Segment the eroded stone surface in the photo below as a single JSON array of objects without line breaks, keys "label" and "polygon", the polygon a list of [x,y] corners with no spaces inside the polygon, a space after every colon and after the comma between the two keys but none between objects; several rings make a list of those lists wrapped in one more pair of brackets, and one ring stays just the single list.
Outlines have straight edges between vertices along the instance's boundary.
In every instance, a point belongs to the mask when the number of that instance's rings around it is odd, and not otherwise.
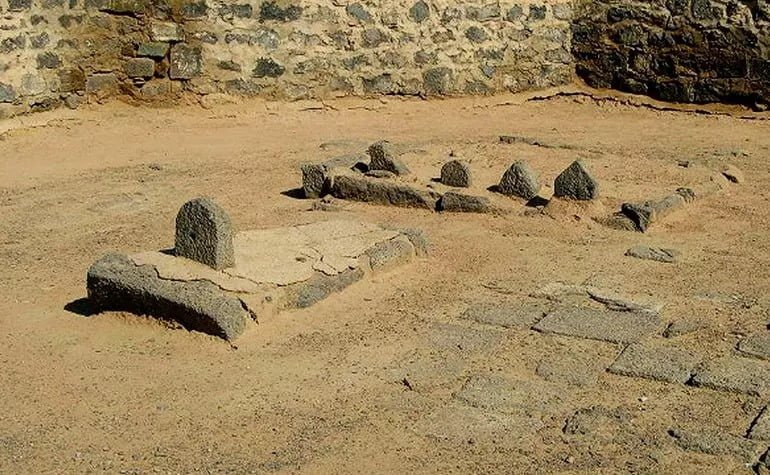
[{"label": "eroded stone surface", "polygon": [[632,247],[626,251],[626,256],[634,257],[639,259],[656,261],[666,263],[675,263],[680,253],[676,250],[657,247],[653,247],[642,245],[638,245]]},{"label": "eroded stone surface", "polygon": [[452,187],[461,187],[465,188],[471,186],[472,180],[470,167],[467,162],[459,160],[451,160],[443,165],[441,171],[441,181],[444,185]]},{"label": "eroded stone surface", "polygon": [[583,161],[579,160],[574,162],[557,177],[554,183],[554,197],[567,198],[586,201],[598,198],[599,194],[599,185],[597,181],[591,174]]},{"label": "eroded stone surface", "polygon": [[529,166],[525,161],[517,161],[505,172],[498,185],[498,191],[505,195],[518,197],[529,200],[538,195],[541,187],[538,176]]},{"label": "eroded stone surface", "polygon": [[571,344],[564,348],[545,351],[543,357],[536,368],[536,374],[547,381],[581,387],[588,386],[596,382],[601,374],[605,372],[614,355],[610,356],[604,353],[614,353],[614,350],[603,352],[593,346],[606,344],[586,341],[584,345],[576,345],[577,341],[570,341]]},{"label": "eroded stone surface", "polygon": [[632,343],[649,334],[655,332],[660,323],[656,315],[643,313],[602,310],[589,307],[562,307],[550,313],[534,326],[535,330],[547,333],[552,333],[582,338],[592,339],[617,343]]},{"label": "eroded stone surface", "polygon": [[654,345],[632,344],[627,347],[609,368],[610,372],[621,375],[675,383],[684,383],[689,380],[695,367],[700,362],[697,357],[686,351],[672,346]]},{"label": "eroded stone surface", "polygon": [[770,440],[770,409],[767,405],[760,412],[759,414],[752,423],[748,431],[748,436],[750,439],[761,440]]},{"label": "eroded stone surface", "polygon": [[229,215],[218,205],[209,198],[197,198],[184,204],[179,211],[176,220],[175,252],[177,256],[187,258],[207,265],[218,271],[235,265],[233,241],[233,229]]},{"label": "eroded stone surface", "polygon": [[748,336],[739,342],[737,348],[741,353],[758,358],[766,360],[770,360],[770,332],[763,333]]},{"label": "eroded stone surface", "polygon": [[694,385],[712,389],[761,396],[767,394],[770,389],[770,363],[760,361],[752,359],[733,357],[728,356],[709,361],[696,368],[692,381]]},{"label": "eroded stone surface", "polygon": [[330,193],[336,198],[343,199],[404,207],[420,208],[434,210],[440,195],[430,191],[418,189],[405,184],[346,174],[340,174],[333,177]]},{"label": "eroded stone surface", "polygon": [[749,463],[754,462],[759,455],[760,451],[760,446],[754,441],[727,433],[715,430],[694,431],[677,428],[673,428],[669,430],[669,434],[682,449],[689,451],[721,456],[732,456],[741,458],[744,462]]},{"label": "eroded stone surface", "polygon": [[469,195],[452,192],[446,192],[438,202],[437,208],[439,211],[450,212],[473,213],[489,213],[494,211],[491,201],[486,197]]},{"label": "eroded stone surface", "polygon": [[411,173],[408,168],[396,155],[395,151],[390,143],[386,141],[381,141],[373,144],[369,147],[368,152],[370,159],[369,170],[383,170],[391,172],[397,175],[405,175]]}]

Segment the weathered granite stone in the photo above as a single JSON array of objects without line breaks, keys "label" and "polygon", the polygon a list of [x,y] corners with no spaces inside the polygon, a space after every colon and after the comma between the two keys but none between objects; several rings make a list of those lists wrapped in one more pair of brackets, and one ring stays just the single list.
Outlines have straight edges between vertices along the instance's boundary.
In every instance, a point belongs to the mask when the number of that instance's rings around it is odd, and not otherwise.
[{"label": "weathered granite stone", "polygon": [[217,270],[225,269],[234,265],[233,230],[231,222],[227,213],[213,201],[207,198],[198,198],[185,203],[180,209],[176,219],[176,229],[175,252],[177,256],[188,258],[207,265]]},{"label": "weathered granite stone", "polygon": [[517,161],[505,172],[498,186],[498,191],[504,195],[515,196],[528,200],[535,198],[541,189],[537,174],[533,172],[527,163],[523,161]]},{"label": "weathered granite stone", "polygon": [[381,141],[373,144],[368,148],[368,152],[370,159],[369,170],[384,170],[389,171],[397,175],[405,175],[410,173],[409,169],[401,160],[397,158],[392,146],[388,141]]},{"label": "weathered granite stone", "polygon": [[107,94],[115,92],[117,90],[118,84],[117,77],[111,73],[106,74],[95,74],[88,77],[85,86],[86,92],[90,94]]},{"label": "weathered granite stone", "polygon": [[125,255],[111,254],[104,257],[91,266],[88,272],[87,281],[88,295],[95,308],[100,311],[109,310],[128,311],[141,315],[150,315],[178,322],[187,329],[198,331],[232,340],[242,333],[249,314],[238,299],[226,296],[219,287],[207,281],[185,282],[161,279],[152,266],[137,266]]},{"label": "weathered granite stone", "polygon": [[598,198],[599,194],[599,185],[595,178],[591,175],[586,166],[580,159],[574,162],[557,177],[554,184],[554,196],[561,198],[568,198],[576,200],[592,200]]},{"label": "weathered granite stone", "polygon": [[450,212],[485,213],[491,213],[495,211],[488,197],[468,195],[452,192],[446,192],[437,203],[437,208],[439,211]]},{"label": "weathered granite stone", "polygon": [[446,67],[431,68],[423,73],[423,81],[426,93],[430,95],[444,96],[450,94],[453,89],[453,74],[451,69]]},{"label": "weathered granite stone", "polygon": [[286,72],[285,67],[271,58],[265,57],[258,59],[252,73],[255,78],[276,78],[281,76]]},{"label": "weathered granite stone", "polygon": [[170,65],[169,72],[169,77],[173,79],[191,79],[198,76],[202,71],[202,49],[198,46],[192,46],[180,43],[173,46],[170,53],[169,60]]},{"label": "weathered granite stone", "polygon": [[369,260],[369,266],[372,271],[381,271],[388,270],[394,267],[402,265],[412,260],[415,255],[415,250],[409,239],[403,236],[399,236],[393,239],[379,243],[365,253]]},{"label": "weathered granite stone", "polygon": [[137,55],[142,57],[159,58],[164,58],[167,54],[170,48],[168,43],[164,42],[149,42],[145,43],[141,43],[138,47],[137,51]]},{"label": "weathered granite stone", "polygon": [[519,328],[528,329],[545,316],[546,312],[542,306],[538,306],[526,304],[518,304],[487,302],[482,302],[470,306],[462,313],[461,318],[475,321],[479,323],[507,328]]},{"label": "weathered granite stone", "polygon": [[720,456],[732,456],[740,458],[745,463],[753,463],[760,453],[760,446],[756,442],[724,432],[714,430],[698,431],[690,431],[677,428],[673,428],[668,431],[669,434],[682,449],[689,451]]},{"label": "weathered granite stone", "polygon": [[325,188],[327,181],[327,174],[328,170],[325,164],[302,164],[301,166],[303,189],[306,198],[317,198],[321,196],[326,192]]},{"label": "weathered granite stone", "polygon": [[671,346],[633,344],[627,347],[609,368],[611,373],[627,376],[676,383],[685,383],[689,380],[694,369],[699,362],[698,358],[687,351]]},{"label": "weathered granite stone", "polygon": [[581,351],[577,349],[554,353],[548,352],[544,358],[538,363],[535,372],[540,378],[559,384],[566,384],[579,387],[589,386],[597,382],[599,376],[605,372],[608,362],[592,351]]},{"label": "weathered granite stone", "polygon": [[578,409],[569,417],[568,417],[562,430],[565,435],[572,436],[592,436],[596,437],[601,430],[614,429],[620,426],[628,424],[632,420],[632,415],[626,410],[622,408],[610,408],[597,405]]},{"label": "weathered granite stone", "polygon": [[443,164],[441,171],[441,183],[451,187],[470,187],[472,182],[470,166],[468,162],[457,160],[452,160]]},{"label": "weathered granite stone", "polygon": [[365,273],[361,267],[356,269],[351,269],[335,276],[329,276],[321,273],[317,273],[309,280],[290,287],[287,292],[281,305],[286,308],[307,308],[323,300],[332,294],[343,290],[354,283],[359,281],[364,277]]},{"label": "weathered granite stone", "polygon": [[0,83],[0,103],[11,103],[16,100],[17,94],[15,90],[10,84]]},{"label": "weathered granite stone", "polygon": [[618,343],[633,343],[645,336],[655,332],[660,323],[658,317],[652,314],[631,312],[620,312],[596,309],[591,307],[562,307],[550,313],[533,327],[536,331]]},{"label": "weathered granite stone", "polygon": [[292,4],[284,5],[273,0],[269,0],[261,4],[260,9],[260,20],[264,21],[269,20],[284,22],[293,21],[297,20],[301,17],[303,10],[302,6]]},{"label": "weathered granite stone", "polygon": [[380,204],[406,207],[423,208],[432,210],[436,209],[436,203],[440,196],[432,192],[420,190],[404,184],[359,176],[342,174],[333,176],[331,181],[330,194],[336,198]]},{"label": "weathered granite stone", "polygon": [[396,173],[386,170],[368,170],[364,175],[371,178],[388,179],[393,179],[397,177]]},{"label": "weathered granite stone", "polygon": [[645,260],[651,260],[666,263],[675,263],[679,254],[678,250],[638,245],[627,250],[625,254],[627,256]]},{"label": "weathered granite stone", "polygon": [[369,13],[360,3],[356,2],[357,3],[350,4],[346,6],[346,13],[357,20],[363,23],[369,23],[373,20]]},{"label": "weathered granite stone", "polygon": [[148,58],[134,58],[127,60],[124,64],[124,71],[129,78],[150,78],[154,76],[155,72],[155,60]]},{"label": "weathered granite stone", "polygon": [[740,341],[737,346],[738,351],[744,354],[765,360],[770,360],[770,332],[763,333],[748,336]]},{"label": "weathered granite stone", "polygon": [[725,391],[760,396],[766,395],[770,389],[770,363],[745,358],[723,357],[705,363],[695,370],[692,383],[696,386]]}]

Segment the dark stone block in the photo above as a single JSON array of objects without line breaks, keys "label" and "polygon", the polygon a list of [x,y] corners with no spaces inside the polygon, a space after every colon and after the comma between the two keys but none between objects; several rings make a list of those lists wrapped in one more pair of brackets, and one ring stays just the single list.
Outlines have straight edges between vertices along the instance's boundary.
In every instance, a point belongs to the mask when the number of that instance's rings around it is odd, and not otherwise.
[{"label": "dark stone block", "polygon": [[428,70],[423,75],[423,79],[425,90],[428,94],[435,95],[446,95],[452,92],[454,81],[452,71],[450,68],[443,67]]},{"label": "dark stone block", "polygon": [[285,7],[281,7],[274,1],[265,1],[260,7],[260,20],[265,21],[271,20],[285,22],[297,20],[300,18],[303,10],[299,5],[289,5]]},{"label": "dark stone block", "polygon": [[0,83],[0,103],[11,103],[15,101],[17,97],[17,94],[15,90],[11,85]]},{"label": "dark stone block", "polygon": [[61,60],[57,54],[49,52],[38,54],[37,59],[37,65],[38,69],[56,69],[62,65]]},{"label": "dark stone block", "polygon": [[465,33],[466,38],[475,43],[481,43],[490,38],[486,30],[480,27],[476,26],[472,26],[466,30]]},{"label": "dark stone block", "polygon": [[430,9],[427,3],[422,0],[420,0],[411,7],[409,11],[409,16],[414,22],[420,23],[426,20],[430,15]]},{"label": "dark stone block", "polygon": [[202,71],[202,52],[200,46],[191,46],[187,44],[180,43],[173,46],[170,53],[170,60],[169,77],[172,79],[190,79],[199,75]]},{"label": "dark stone block", "polygon": [[270,58],[259,58],[253,71],[253,77],[262,78],[268,77],[273,78],[279,77],[285,73],[285,67]]},{"label": "dark stone block", "polygon": [[8,10],[16,12],[27,10],[31,8],[32,4],[32,0],[9,0],[8,5]]}]

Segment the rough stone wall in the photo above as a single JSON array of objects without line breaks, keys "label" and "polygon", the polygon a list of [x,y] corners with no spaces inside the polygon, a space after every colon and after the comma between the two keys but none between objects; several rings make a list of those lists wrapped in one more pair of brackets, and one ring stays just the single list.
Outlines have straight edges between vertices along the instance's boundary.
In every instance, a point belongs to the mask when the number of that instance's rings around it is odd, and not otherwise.
[{"label": "rough stone wall", "polygon": [[345,95],[450,95],[483,94],[545,87],[570,82],[574,68],[570,51],[570,23],[573,15],[569,0],[361,0],[357,1],[337,0],[0,0],[0,117],[64,105],[75,107],[84,101],[119,95],[145,100],[173,98],[183,93],[202,95],[220,93],[286,99],[321,98]]},{"label": "rough stone wall", "polygon": [[573,52],[576,62],[577,74],[593,87],[620,89],[627,92],[649,95],[665,101],[702,103],[713,102],[739,103],[749,105],[766,104],[770,97],[770,63],[768,54],[770,43],[770,5],[764,0],[660,0],[644,1],[614,0],[582,0],[576,9],[573,31]]}]

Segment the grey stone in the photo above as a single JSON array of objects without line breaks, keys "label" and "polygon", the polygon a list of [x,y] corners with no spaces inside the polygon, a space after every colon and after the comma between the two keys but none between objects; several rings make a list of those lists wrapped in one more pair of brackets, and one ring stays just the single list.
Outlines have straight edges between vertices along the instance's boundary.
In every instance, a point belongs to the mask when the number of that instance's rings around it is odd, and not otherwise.
[{"label": "grey stone", "polygon": [[554,184],[554,196],[562,198],[568,198],[576,200],[592,200],[598,198],[599,194],[599,184],[591,174],[580,159],[574,162],[557,177]]},{"label": "grey stone", "polygon": [[323,300],[332,294],[343,290],[354,283],[360,281],[365,275],[363,268],[358,268],[349,270],[333,276],[329,276],[322,273],[317,273],[310,279],[304,282],[292,286],[287,289],[284,301],[280,304],[285,308],[307,308]]},{"label": "grey stone", "polygon": [[470,167],[468,162],[457,160],[451,160],[443,165],[441,171],[441,182],[445,185],[453,187],[470,187],[472,182]]},{"label": "grey stone", "polygon": [[619,312],[588,307],[562,307],[550,313],[533,327],[536,331],[617,343],[632,343],[649,334],[654,333],[659,325],[659,318],[653,314],[629,312]]},{"label": "grey stone", "polygon": [[150,78],[154,76],[155,70],[155,60],[148,58],[133,58],[128,60],[124,64],[124,71],[129,78]]},{"label": "grey stone", "polygon": [[732,357],[722,357],[705,363],[696,369],[691,382],[696,386],[729,392],[742,393],[757,396],[764,396],[770,389],[770,364],[753,359]]},{"label": "grey stone", "polygon": [[372,21],[371,15],[369,13],[359,2],[350,4],[346,7],[347,14],[361,22],[368,23]]},{"label": "grey stone", "polygon": [[451,212],[484,213],[491,213],[495,211],[488,197],[468,195],[452,192],[447,192],[442,196],[437,205],[438,211]]},{"label": "grey stone", "polygon": [[548,381],[561,384],[567,384],[579,387],[584,387],[595,383],[606,368],[606,361],[594,352],[590,351],[580,351],[573,349],[554,354],[549,352],[545,358],[539,362],[535,371],[537,375]]},{"label": "grey stone", "polygon": [[0,103],[11,103],[16,100],[17,94],[15,90],[10,84],[0,83]]},{"label": "grey stone", "polygon": [[706,328],[707,326],[704,322],[691,320],[679,320],[681,321],[676,321],[669,324],[663,333],[664,338],[673,338],[694,332]]},{"label": "grey stone", "polygon": [[184,32],[182,27],[183,26],[177,23],[165,22],[152,22],[150,29],[151,31],[150,35],[153,41],[158,42],[177,42],[184,41]]},{"label": "grey stone", "polygon": [[480,329],[455,324],[437,323],[432,326],[426,336],[431,346],[441,351],[468,353],[486,353],[498,347],[502,340],[504,334],[500,330],[488,328]]},{"label": "grey stone", "polygon": [[386,170],[370,170],[365,173],[365,176],[372,178],[387,179],[393,179],[397,177],[396,173]]},{"label": "grey stone", "polygon": [[386,141],[380,141],[371,145],[367,151],[370,158],[369,170],[384,170],[389,171],[397,175],[405,175],[411,172],[402,161],[396,157],[396,154],[391,144]]},{"label": "grey stone", "polygon": [[766,405],[760,412],[758,416],[753,420],[747,432],[747,437],[754,440],[770,440],[770,408]]},{"label": "grey stone", "polygon": [[485,22],[501,18],[500,4],[496,3],[491,3],[480,7],[474,6],[468,6],[466,16],[469,20]]},{"label": "grey stone", "polygon": [[428,236],[423,230],[414,228],[398,228],[397,230],[403,234],[412,244],[415,250],[416,255],[422,257],[429,255],[430,243]]},{"label": "grey stone", "polygon": [[219,205],[207,198],[198,198],[187,202],[180,208],[176,220],[176,229],[175,252],[177,256],[184,257],[207,265],[217,270],[223,269],[234,266],[233,229],[229,216]]},{"label": "grey stone", "polygon": [[522,413],[556,411],[563,401],[561,388],[541,380],[511,380],[495,375],[480,374],[471,376],[459,391],[454,394],[455,399],[476,408],[504,413]]},{"label": "grey stone", "polygon": [[627,256],[634,257],[639,259],[656,261],[666,263],[675,263],[680,253],[677,250],[657,247],[653,247],[642,245],[637,245],[627,250],[625,254]]},{"label": "grey stone", "polygon": [[450,94],[453,88],[453,74],[451,69],[446,67],[439,67],[427,70],[423,74],[423,81],[426,93],[432,95],[444,96]]},{"label": "grey stone", "polygon": [[529,328],[545,316],[546,312],[543,307],[526,304],[500,303],[491,302],[475,303],[470,306],[462,313],[461,318],[472,320],[480,323],[508,328]]},{"label": "grey stone", "polygon": [[54,53],[48,52],[38,54],[37,59],[37,63],[38,69],[56,69],[62,65],[61,59]]},{"label": "grey stone", "polygon": [[422,208],[432,210],[436,209],[436,202],[440,196],[432,192],[420,190],[404,184],[360,176],[342,174],[331,177],[330,194],[336,198],[343,199],[404,207]]},{"label": "grey stone", "polygon": [[285,67],[271,58],[259,58],[252,73],[255,78],[276,78],[282,76],[285,72]]},{"label": "grey stone", "polygon": [[410,8],[409,13],[410,18],[416,22],[420,23],[427,19],[430,15],[430,10],[428,4],[422,0],[417,2]]},{"label": "grey stone", "polygon": [[169,60],[169,77],[172,79],[183,79],[181,80],[191,79],[200,75],[203,67],[202,50],[200,46],[192,46],[185,44],[176,44],[171,49]]},{"label": "grey stone", "polygon": [[167,54],[170,48],[168,43],[164,42],[149,42],[145,43],[141,43],[138,47],[137,51],[137,55],[142,57],[159,58],[164,58]]},{"label": "grey stone", "polygon": [[404,236],[399,236],[390,240],[381,242],[376,245],[365,253],[369,260],[369,268],[373,271],[385,271],[397,266],[405,264],[411,261],[415,255],[415,250],[409,239]]},{"label": "grey stone", "polygon": [[262,3],[260,7],[260,21],[271,20],[283,22],[295,21],[301,17],[303,10],[302,6],[291,4],[283,6],[275,1],[271,0]]},{"label": "grey stone", "polygon": [[302,173],[303,190],[306,198],[317,198],[323,195],[326,191],[327,177],[327,172],[328,170],[325,164],[302,164],[300,168]]},{"label": "grey stone", "polygon": [[628,217],[634,224],[638,231],[645,232],[653,222],[655,212],[652,204],[648,202],[642,203],[623,203],[621,206],[621,210],[622,214]]},{"label": "grey stone", "polygon": [[86,92],[90,94],[106,94],[114,92],[117,90],[118,84],[117,77],[111,73],[105,74],[95,74],[88,77],[85,86]]},{"label": "grey stone", "polygon": [[770,360],[770,332],[763,332],[765,333],[751,335],[741,340],[737,346],[738,351],[744,354],[765,360]]},{"label": "grey stone", "polygon": [[615,374],[675,383],[686,383],[690,378],[694,369],[699,362],[698,358],[685,350],[670,346],[633,344],[627,347],[609,368],[610,372]]},{"label": "grey stone", "polygon": [[465,37],[472,42],[477,43],[481,43],[490,38],[486,30],[480,27],[476,26],[472,26],[465,31]]},{"label": "grey stone", "polygon": [[111,310],[131,312],[140,315],[151,315],[164,319],[175,321],[190,330],[198,331],[217,336],[231,341],[242,333],[249,315],[239,300],[225,295],[218,286],[206,281],[184,282],[160,279],[154,266],[137,266],[126,256],[111,254],[104,257],[90,267],[87,278],[88,297],[99,311]]},{"label": "grey stone", "polygon": [[759,455],[759,444],[750,440],[730,434],[719,431],[711,430],[697,432],[685,430],[678,428],[673,428],[668,431],[669,434],[682,449],[689,451],[719,456],[732,456],[740,458],[746,463],[754,462]]},{"label": "grey stone", "polygon": [[594,437],[598,436],[600,432],[616,429],[620,426],[628,424],[632,419],[631,414],[626,410],[622,408],[609,408],[601,406],[592,406],[584,408],[578,409],[567,419],[562,430],[564,434],[572,436],[584,436],[589,435]]},{"label": "grey stone", "polygon": [[505,172],[498,186],[498,191],[503,194],[509,196],[516,196],[524,199],[529,200],[537,196],[541,187],[536,173],[532,171],[528,164],[523,161],[517,161]]}]

